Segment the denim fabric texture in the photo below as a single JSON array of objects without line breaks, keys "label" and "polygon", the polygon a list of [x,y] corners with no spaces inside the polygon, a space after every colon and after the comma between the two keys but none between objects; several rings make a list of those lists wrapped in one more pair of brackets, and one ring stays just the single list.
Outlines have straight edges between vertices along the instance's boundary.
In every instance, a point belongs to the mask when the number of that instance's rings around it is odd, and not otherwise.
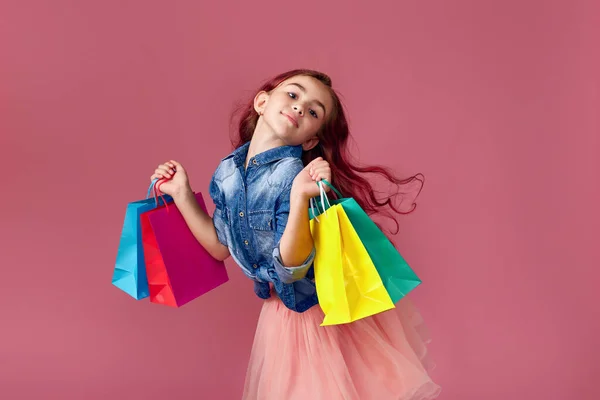
[{"label": "denim fabric texture", "polygon": [[284,146],[268,150],[250,159],[245,169],[245,163],[250,143],[246,143],[222,160],[214,173],[209,186],[210,195],[216,207],[213,216],[213,221],[219,241],[229,249],[231,255],[247,277],[254,281],[254,291],[259,298],[266,299],[271,296],[271,284],[286,307],[297,312],[303,312],[318,303],[314,278],[313,264],[315,253],[314,248],[302,265],[290,267],[283,266],[280,255],[279,243],[286,226],[290,209],[290,194],[293,181],[296,176],[304,168],[301,158],[302,146]]}]

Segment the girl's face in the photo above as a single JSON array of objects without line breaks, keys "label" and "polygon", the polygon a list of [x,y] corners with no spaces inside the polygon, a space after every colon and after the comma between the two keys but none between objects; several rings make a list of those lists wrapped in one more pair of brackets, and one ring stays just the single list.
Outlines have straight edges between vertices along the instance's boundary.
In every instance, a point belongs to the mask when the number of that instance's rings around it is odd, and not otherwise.
[{"label": "girl's face", "polygon": [[286,80],[270,92],[260,92],[255,99],[255,108],[258,113],[262,113],[257,127],[264,123],[273,136],[285,145],[295,146],[302,144],[305,150],[309,150],[319,142],[316,135],[324,124],[332,110],[333,101],[327,86],[316,79],[308,76],[296,76]]}]

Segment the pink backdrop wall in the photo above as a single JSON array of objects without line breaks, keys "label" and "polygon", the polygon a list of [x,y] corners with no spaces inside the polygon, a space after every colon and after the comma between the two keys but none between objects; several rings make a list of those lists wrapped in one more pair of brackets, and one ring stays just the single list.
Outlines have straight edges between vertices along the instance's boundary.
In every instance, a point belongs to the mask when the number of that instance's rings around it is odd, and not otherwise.
[{"label": "pink backdrop wall", "polygon": [[598,89],[598,11],[588,1],[462,1],[316,2],[258,2],[70,1],[3,1],[0,5],[0,141],[2,186],[0,236],[2,278],[0,282],[0,398],[13,399],[55,398],[70,399],[239,399],[259,306],[249,281],[228,261],[231,283],[178,310],[132,300],[109,284],[126,204],[145,196],[149,175],[158,163],[173,157],[188,167],[194,188],[206,193],[210,176],[221,157],[229,153],[229,117],[235,100],[247,95],[266,77],[297,66],[321,69],[331,74],[345,101],[362,161],[384,163],[404,174],[423,172],[428,178],[416,213],[404,219],[396,242],[425,283],[413,295],[435,338],[430,350],[438,365],[433,377],[443,386],[443,399],[598,399],[598,298],[599,158]]}]

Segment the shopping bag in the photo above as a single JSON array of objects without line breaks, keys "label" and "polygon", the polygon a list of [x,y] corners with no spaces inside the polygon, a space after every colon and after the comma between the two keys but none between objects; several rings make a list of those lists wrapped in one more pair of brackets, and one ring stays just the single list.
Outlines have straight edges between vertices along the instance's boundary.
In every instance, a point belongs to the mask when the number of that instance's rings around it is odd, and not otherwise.
[{"label": "shopping bag", "polygon": [[309,211],[310,216],[319,215],[328,204],[341,205],[371,258],[394,304],[423,282],[411,268],[403,257],[386,236],[353,198],[344,198],[341,193],[325,180],[321,180],[337,194],[338,199],[331,201],[326,198],[323,185],[319,184],[321,189],[322,201],[311,202],[313,206]]},{"label": "shopping bag", "polygon": [[167,202],[172,202],[172,198],[166,195],[160,198],[149,198],[152,190],[156,181],[153,181],[150,185],[146,198],[142,200],[131,202],[127,206],[114,268],[112,279],[112,284],[137,300],[143,299],[149,296],[149,291],[146,273],[142,240],[140,218],[141,214]]},{"label": "shopping bag", "polygon": [[310,225],[316,251],[314,263],[315,281],[319,303],[325,315],[321,326],[334,325],[348,323],[391,309],[395,307],[371,259],[341,205],[333,205],[318,217],[311,220]]},{"label": "shopping bag", "polygon": [[[228,274],[223,262],[215,259],[205,250],[192,233],[175,204],[167,204],[141,214],[142,238],[151,302],[176,307],[180,307],[223,284],[229,280]],[[195,193],[195,198],[205,213],[206,207],[201,193]]]}]

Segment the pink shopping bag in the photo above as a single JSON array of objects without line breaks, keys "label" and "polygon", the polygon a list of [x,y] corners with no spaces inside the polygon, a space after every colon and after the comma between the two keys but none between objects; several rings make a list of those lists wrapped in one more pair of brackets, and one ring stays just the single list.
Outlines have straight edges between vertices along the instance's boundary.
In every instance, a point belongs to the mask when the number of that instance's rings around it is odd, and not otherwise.
[{"label": "pink shopping bag", "polygon": [[[215,259],[204,249],[193,235],[175,204],[171,203],[141,214],[142,238],[150,296],[150,302],[176,307],[180,307],[230,280],[223,262]],[[206,207],[201,193],[195,193],[195,197],[202,209],[206,212]]]}]

